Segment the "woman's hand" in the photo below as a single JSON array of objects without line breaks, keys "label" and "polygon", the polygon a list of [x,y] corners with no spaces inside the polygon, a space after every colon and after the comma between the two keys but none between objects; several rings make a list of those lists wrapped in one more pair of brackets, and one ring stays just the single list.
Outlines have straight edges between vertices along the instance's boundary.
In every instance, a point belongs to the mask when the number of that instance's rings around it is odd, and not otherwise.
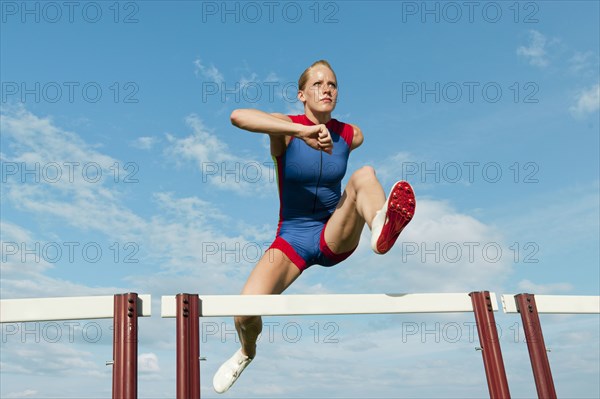
[{"label": "woman's hand", "polygon": [[332,152],[333,146],[333,142],[329,131],[324,124],[318,124],[320,125],[306,126],[302,125],[303,128],[298,135],[298,137],[305,141],[310,147],[319,150],[321,150],[329,154],[333,153]]}]

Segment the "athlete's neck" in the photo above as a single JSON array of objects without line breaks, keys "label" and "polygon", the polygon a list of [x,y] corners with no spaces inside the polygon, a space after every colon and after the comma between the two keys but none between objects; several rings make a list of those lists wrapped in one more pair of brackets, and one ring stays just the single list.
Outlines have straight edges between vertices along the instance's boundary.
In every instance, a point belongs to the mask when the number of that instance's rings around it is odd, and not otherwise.
[{"label": "athlete's neck", "polygon": [[325,124],[331,120],[331,112],[323,113],[314,112],[309,109],[305,109],[305,114],[307,118],[311,121],[316,124]]}]

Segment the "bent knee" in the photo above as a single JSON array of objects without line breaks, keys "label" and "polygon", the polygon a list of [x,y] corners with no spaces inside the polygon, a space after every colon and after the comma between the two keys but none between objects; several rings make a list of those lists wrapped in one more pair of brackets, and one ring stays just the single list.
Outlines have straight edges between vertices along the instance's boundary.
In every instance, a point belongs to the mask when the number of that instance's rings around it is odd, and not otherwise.
[{"label": "bent knee", "polygon": [[364,182],[367,181],[371,181],[371,180],[376,178],[376,174],[374,168],[370,166],[364,166],[359,169],[355,171],[352,175],[350,180],[355,184],[359,185]]}]

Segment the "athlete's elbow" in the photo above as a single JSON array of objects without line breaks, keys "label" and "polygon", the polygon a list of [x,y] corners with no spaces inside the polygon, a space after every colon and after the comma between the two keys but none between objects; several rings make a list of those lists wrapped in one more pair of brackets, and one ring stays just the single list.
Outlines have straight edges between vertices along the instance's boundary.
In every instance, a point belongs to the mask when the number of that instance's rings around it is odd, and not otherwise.
[{"label": "athlete's elbow", "polygon": [[232,124],[233,125],[240,128],[242,127],[243,116],[244,110],[242,109],[235,109],[231,114],[230,116],[230,120]]}]

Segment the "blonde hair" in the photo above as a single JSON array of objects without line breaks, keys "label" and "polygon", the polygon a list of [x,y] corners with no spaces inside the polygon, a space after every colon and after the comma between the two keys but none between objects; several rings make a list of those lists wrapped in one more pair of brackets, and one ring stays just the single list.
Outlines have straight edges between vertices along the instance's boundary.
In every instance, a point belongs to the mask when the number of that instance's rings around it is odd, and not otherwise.
[{"label": "blonde hair", "polygon": [[298,81],[298,90],[303,90],[309,78],[309,74],[312,69],[316,66],[320,65],[324,66],[328,68],[333,72],[334,76],[337,79],[335,72],[327,60],[318,60],[308,67],[301,75]]}]

